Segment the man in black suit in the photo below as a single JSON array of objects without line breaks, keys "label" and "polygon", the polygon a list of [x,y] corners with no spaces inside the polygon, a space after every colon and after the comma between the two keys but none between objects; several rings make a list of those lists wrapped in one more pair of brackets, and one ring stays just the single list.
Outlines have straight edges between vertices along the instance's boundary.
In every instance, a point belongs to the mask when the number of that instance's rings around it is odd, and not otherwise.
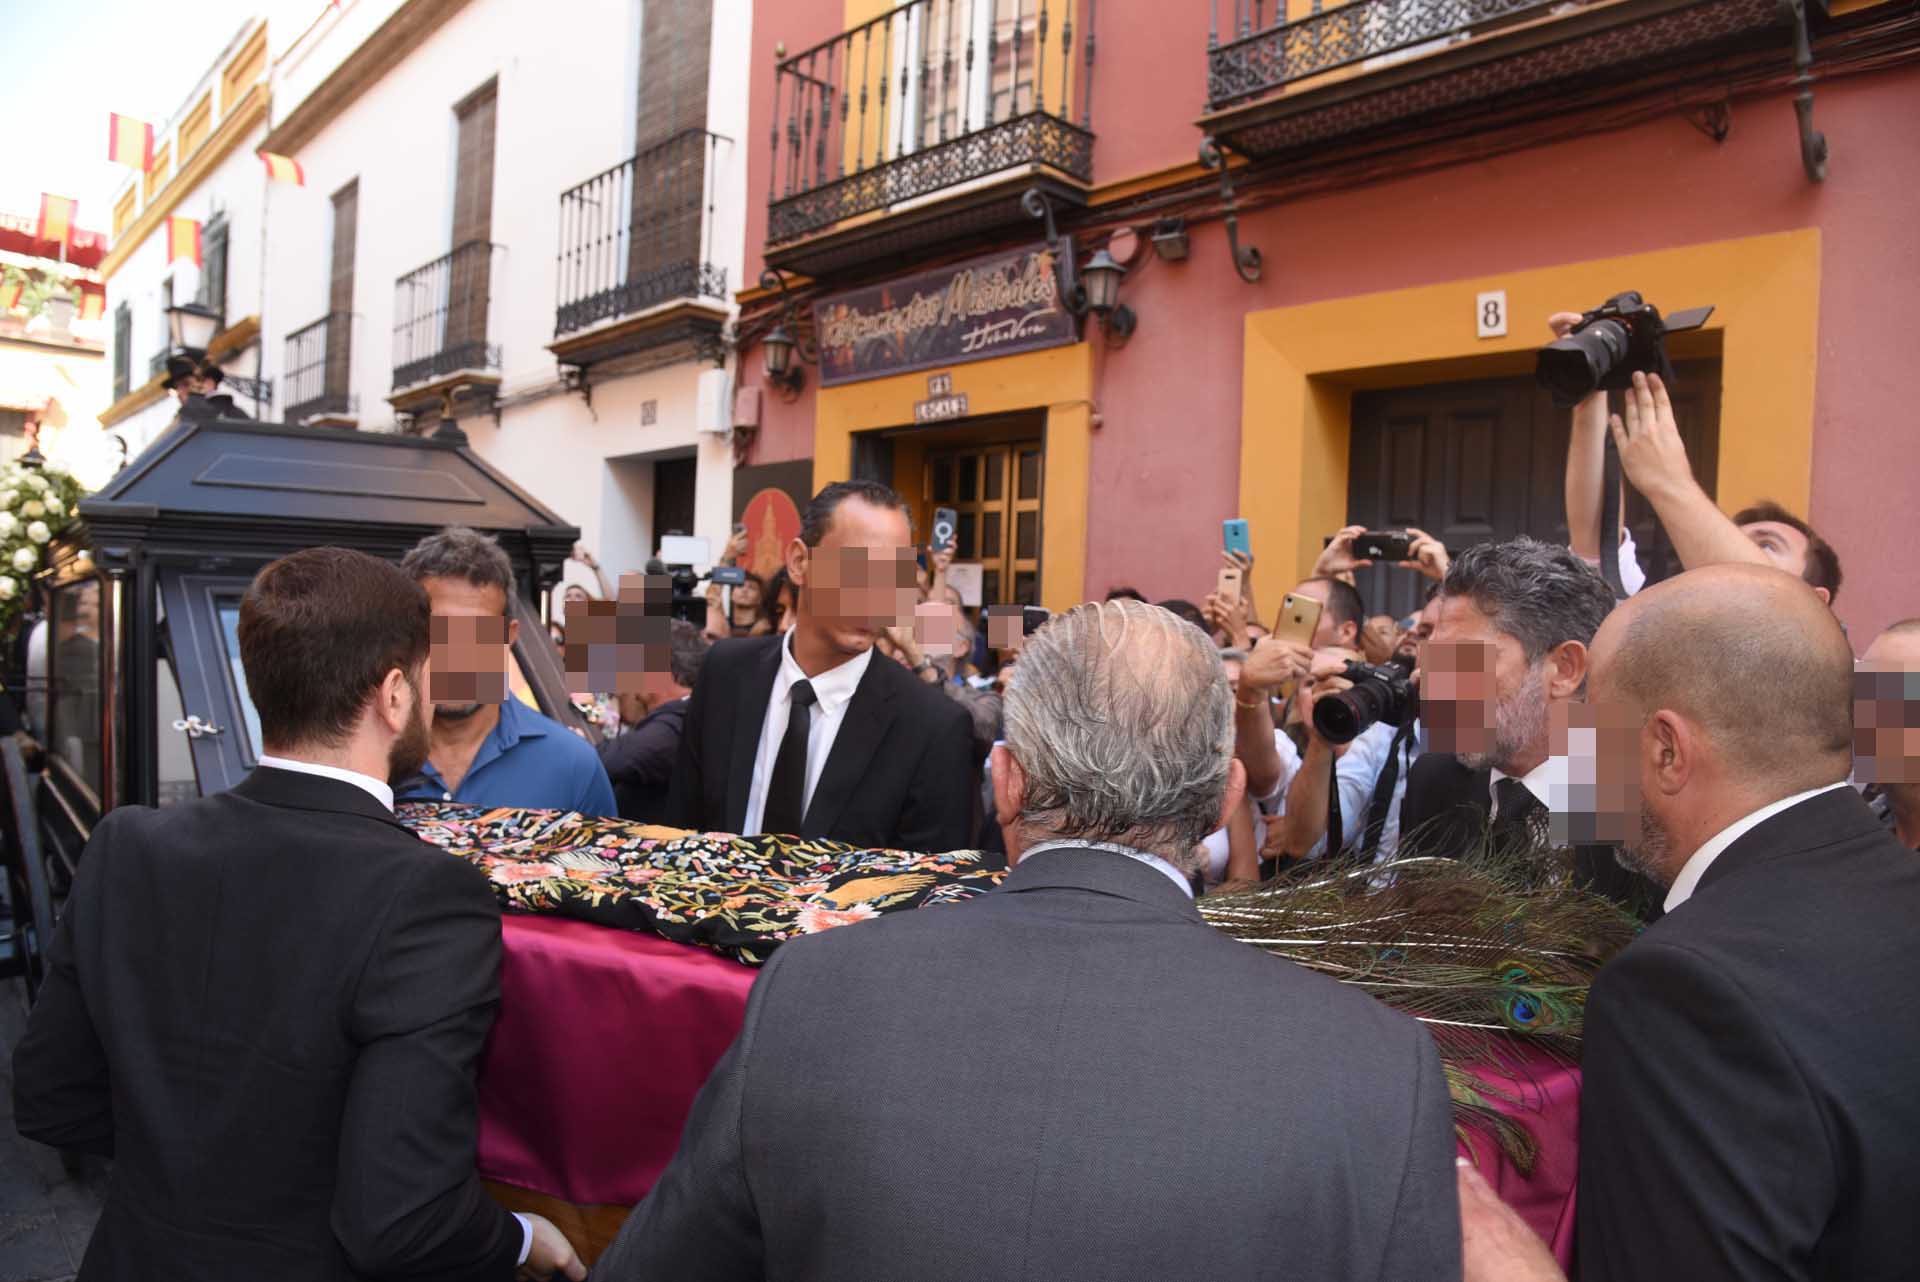
[{"label": "man in black suit", "polygon": [[885,917],[782,945],[755,983],[742,1032],[699,1094],[674,1161],[596,1266],[595,1277],[953,1282],[1008,1278],[1222,1278],[1448,1282],[1461,1276],[1450,1108],[1432,1038],[1422,1027],[1358,992],[1210,930],[1196,912],[1189,883],[1198,842],[1240,804],[1246,775],[1233,756],[1232,696],[1210,640],[1157,606],[1114,600],[1064,613],[1027,639],[1005,700],[1007,744],[994,749],[994,803],[1017,865],[1000,891],[960,905]]},{"label": "man in black suit", "polygon": [[390,778],[418,767],[429,745],[424,675],[432,617],[425,594],[395,566],[347,549],[317,547],[268,565],[241,603],[238,646],[263,737],[259,769],[231,791],[157,811],[127,806],[106,815],[92,833],[49,956],[49,976],[14,1059],[16,1125],[27,1138],[114,1158],[113,1183],[79,1274],[87,1282],[157,1278],[319,1280],[402,1277],[444,1279],[585,1276],[576,1255],[548,1221],[510,1215],[487,1198],[476,1177],[474,1068],[498,1002],[499,911],[485,880],[469,866],[419,841],[392,818]]},{"label": "man in black suit", "polygon": [[1649,882],[1619,866],[1613,845],[1600,842],[1574,798],[1581,780],[1573,772],[1565,737],[1569,706],[1585,687],[1589,643],[1614,606],[1613,594],[1598,573],[1565,547],[1522,537],[1470,547],[1451,563],[1442,586],[1432,635],[1422,650],[1421,718],[1428,730],[1428,748],[1410,769],[1399,834],[1402,854],[1455,856],[1477,845],[1490,828],[1495,844],[1512,847],[1573,846],[1575,879],[1642,914],[1657,912],[1658,896]]},{"label": "man in black suit", "polygon": [[[1636,1282],[1657,1278],[1882,1282],[1913,1278],[1920,1255],[1920,1222],[1911,1205],[1920,1180],[1920,1093],[1914,1089],[1920,1054],[1920,957],[1912,943],[1920,915],[1920,861],[1883,827],[1847,782],[1852,734],[1853,655],[1829,609],[1804,581],[1773,568],[1726,564],[1689,572],[1636,595],[1595,638],[1590,696],[1602,717],[1601,772],[1639,817],[1627,857],[1666,888],[1665,915],[1600,972],[1587,1003],[1585,1031],[1577,1245],[1580,1282]],[[1558,1276],[1538,1267],[1500,1274],[1515,1281]]]},{"label": "man in black suit", "polygon": [[839,840],[862,846],[938,852],[969,846],[975,811],[970,718],[960,706],[873,649],[882,629],[912,616],[918,589],[910,526],[899,495],[879,483],[856,481],[831,484],[812,499],[786,555],[786,569],[799,594],[795,625],[787,634],[719,642],[709,653],[689,706],[668,808],[671,821],[683,827],[744,834],[775,833]]}]

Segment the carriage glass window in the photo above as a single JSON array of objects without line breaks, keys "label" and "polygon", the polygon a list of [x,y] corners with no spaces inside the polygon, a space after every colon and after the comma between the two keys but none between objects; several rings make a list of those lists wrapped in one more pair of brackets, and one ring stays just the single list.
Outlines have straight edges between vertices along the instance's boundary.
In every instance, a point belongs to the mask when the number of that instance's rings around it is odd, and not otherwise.
[{"label": "carriage glass window", "polygon": [[257,760],[261,752],[261,731],[258,715],[247,688],[238,638],[240,603],[239,598],[216,598],[215,607],[219,617],[222,640],[233,687],[243,714],[246,730],[246,755],[250,762]]},{"label": "carriage glass window", "polygon": [[52,596],[48,667],[48,748],[73,769],[97,797],[101,791],[104,766],[102,751],[102,704],[101,585],[97,579],[84,579],[56,589]]}]

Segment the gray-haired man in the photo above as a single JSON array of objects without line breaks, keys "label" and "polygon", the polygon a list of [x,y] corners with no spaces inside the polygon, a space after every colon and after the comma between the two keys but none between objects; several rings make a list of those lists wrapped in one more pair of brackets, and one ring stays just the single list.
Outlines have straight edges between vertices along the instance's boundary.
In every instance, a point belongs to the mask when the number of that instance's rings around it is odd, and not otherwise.
[{"label": "gray-haired man", "polygon": [[1017,863],[1001,891],[958,906],[891,916],[783,945],[759,976],[741,1033],[698,1097],[675,1159],[596,1267],[596,1277],[954,1282],[991,1278],[1459,1279],[1461,1262],[1449,1105],[1431,1038],[1419,1026],[1361,994],[1213,932],[1197,914],[1186,883],[1195,844],[1238,804],[1245,776],[1233,756],[1232,697],[1209,639],[1162,609],[1119,600],[1064,613],[1027,640],[1006,697],[1006,744],[995,751],[996,805]]},{"label": "gray-haired man", "polygon": [[511,694],[508,679],[511,650],[518,640],[518,624],[508,608],[517,588],[511,561],[493,538],[466,527],[447,527],[421,540],[403,559],[402,569],[426,591],[432,606],[429,695],[434,707],[431,750],[419,773],[395,786],[399,800],[466,802],[485,806],[564,810],[602,817],[617,813],[609,778],[592,746]]},{"label": "gray-haired man", "polygon": [[1401,853],[1457,856],[1478,843],[1489,828],[1496,843],[1512,847],[1574,846],[1577,880],[1646,915],[1657,914],[1659,895],[1648,881],[1617,864],[1613,848],[1581,830],[1581,818],[1591,807],[1591,753],[1579,762],[1566,750],[1569,708],[1586,683],[1588,645],[1615,605],[1613,595],[1598,572],[1566,547],[1523,537],[1472,546],[1453,562],[1440,589],[1438,615],[1421,657],[1421,716],[1429,735],[1428,750],[1411,768],[1402,809]]}]

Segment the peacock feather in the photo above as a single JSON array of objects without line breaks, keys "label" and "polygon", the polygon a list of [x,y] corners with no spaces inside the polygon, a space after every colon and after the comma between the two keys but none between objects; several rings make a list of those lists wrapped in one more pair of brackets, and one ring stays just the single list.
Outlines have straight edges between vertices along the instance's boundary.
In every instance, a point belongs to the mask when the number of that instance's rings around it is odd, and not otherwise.
[{"label": "peacock feather", "polygon": [[1487,1076],[1525,1074],[1511,1053],[1518,1040],[1568,1064],[1578,1060],[1586,994],[1595,971],[1636,936],[1641,923],[1611,901],[1571,885],[1564,851],[1496,849],[1484,839],[1460,858],[1410,858],[1374,864],[1329,861],[1304,878],[1222,891],[1200,900],[1201,915],[1229,935],[1366,991],[1384,1003],[1422,1020],[1433,1034],[1446,1069],[1458,1130],[1494,1139],[1523,1172],[1530,1171],[1536,1149],[1524,1126],[1493,1107]]}]

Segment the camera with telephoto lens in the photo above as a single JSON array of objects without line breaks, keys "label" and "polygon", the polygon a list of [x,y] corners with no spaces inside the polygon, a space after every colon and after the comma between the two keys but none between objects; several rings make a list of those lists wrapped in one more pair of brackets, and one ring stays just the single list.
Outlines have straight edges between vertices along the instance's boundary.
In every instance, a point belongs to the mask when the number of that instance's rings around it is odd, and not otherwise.
[{"label": "camera with telephoto lens", "polygon": [[1399,727],[1407,725],[1418,713],[1418,693],[1410,679],[1414,661],[1411,656],[1397,655],[1387,665],[1375,665],[1349,660],[1342,674],[1353,684],[1349,689],[1320,696],[1313,702],[1313,724],[1322,738],[1333,744],[1349,743],[1377,722]]},{"label": "camera with telephoto lens", "polygon": [[1539,350],[1536,373],[1539,383],[1552,393],[1555,403],[1563,408],[1575,405],[1597,390],[1621,390],[1630,386],[1634,372],[1657,374],[1670,388],[1676,380],[1665,347],[1666,335],[1701,328],[1712,314],[1713,306],[1690,309],[1665,318],[1637,292],[1628,291],[1610,298],[1598,308],[1584,313],[1570,333]]}]

